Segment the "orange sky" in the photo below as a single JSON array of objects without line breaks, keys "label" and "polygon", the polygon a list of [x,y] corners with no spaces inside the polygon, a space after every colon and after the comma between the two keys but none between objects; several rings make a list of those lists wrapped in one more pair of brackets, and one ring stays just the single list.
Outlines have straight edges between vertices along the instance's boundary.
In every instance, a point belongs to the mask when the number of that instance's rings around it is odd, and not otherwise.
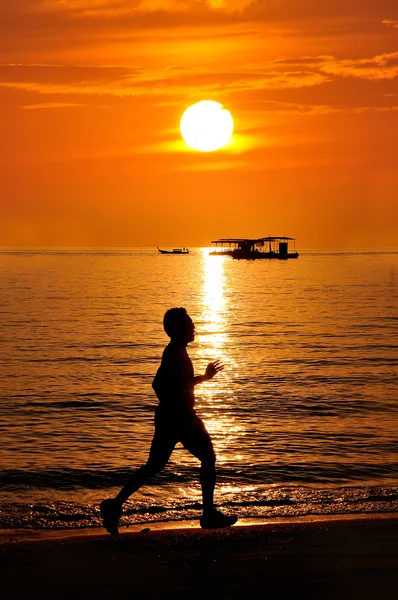
[{"label": "orange sky", "polygon": [[[218,237],[255,237],[286,234],[297,238],[297,249],[316,247],[358,247],[398,245],[398,0],[253,0],[0,0],[0,106],[1,110],[0,221],[0,245],[47,246],[205,246]],[[215,99],[231,111],[235,122],[234,140],[229,149],[207,154],[188,150],[179,135],[179,119],[187,106],[202,99]]]}]

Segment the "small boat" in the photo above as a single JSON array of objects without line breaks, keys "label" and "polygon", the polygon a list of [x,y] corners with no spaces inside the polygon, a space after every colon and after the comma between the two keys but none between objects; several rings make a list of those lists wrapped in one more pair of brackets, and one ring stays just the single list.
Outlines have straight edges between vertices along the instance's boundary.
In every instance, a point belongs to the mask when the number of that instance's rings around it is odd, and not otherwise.
[{"label": "small boat", "polygon": [[[216,250],[209,253],[212,255],[228,255],[235,259],[275,259],[284,260],[292,258],[298,258],[299,254],[295,249],[295,239],[287,236],[270,236],[256,239],[238,238],[222,238],[211,242],[216,245]],[[289,251],[289,243],[292,243],[294,247],[293,251]],[[225,243],[228,248],[223,248]]]},{"label": "small boat", "polygon": [[189,254],[189,249],[184,247],[182,248],[175,248],[171,250],[164,250],[157,247],[158,252],[162,254],[178,254],[176,255],[185,254]]}]

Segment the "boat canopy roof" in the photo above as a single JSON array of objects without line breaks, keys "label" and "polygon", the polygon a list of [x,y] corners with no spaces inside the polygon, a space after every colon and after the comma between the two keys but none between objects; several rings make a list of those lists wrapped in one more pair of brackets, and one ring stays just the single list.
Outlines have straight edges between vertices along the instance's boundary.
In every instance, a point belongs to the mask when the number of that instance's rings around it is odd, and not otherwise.
[{"label": "boat canopy roof", "polygon": [[234,244],[232,243],[238,244],[242,243],[255,244],[261,244],[265,242],[285,241],[290,240],[295,240],[295,238],[284,236],[270,236],[266,237],[254,239],[246,238],[223,238],[215,240],[210,243],[225,243]]}]

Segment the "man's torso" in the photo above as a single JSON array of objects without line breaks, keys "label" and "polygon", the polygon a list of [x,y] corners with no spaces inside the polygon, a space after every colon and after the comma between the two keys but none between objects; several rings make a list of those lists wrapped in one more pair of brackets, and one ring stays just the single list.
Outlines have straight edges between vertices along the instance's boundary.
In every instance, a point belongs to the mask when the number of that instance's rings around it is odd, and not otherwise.
[{"label": "man's torso", "polygon": [[173,412],[193,411],[195,402],[194,391],[194,371],[192,363],[184,346],[170,342],[164,350],[160,366],[154,379],[152,386],[156,394],[163,409],[168,409]]}]

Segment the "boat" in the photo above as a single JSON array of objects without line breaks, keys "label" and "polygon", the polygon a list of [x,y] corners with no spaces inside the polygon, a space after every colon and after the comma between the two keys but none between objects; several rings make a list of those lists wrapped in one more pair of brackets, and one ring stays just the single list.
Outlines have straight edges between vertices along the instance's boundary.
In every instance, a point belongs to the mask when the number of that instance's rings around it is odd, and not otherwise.
[{"label": "boat", "polygon": [[[240,238],[223,238],[210,242],[216,245],[216,249],[210,252],[210,255],[230,256],[235,259],[273,259],[286,260],[292,258],[298,258],[299,254],[295,249],[295,238],[284,236],[270,236],[256,239]],[[293,246],[293,251],[290,251],[289,244]],[[227,245],[226,249],[223,245]]]},{"label": "boat", "polygon": [[175,248],[171,250],[164,250],[157,247],[158,252],[162,254],[178,254],[176,255],[185,254],[189,254],[189,249],[184,247],[182,248]]}]

